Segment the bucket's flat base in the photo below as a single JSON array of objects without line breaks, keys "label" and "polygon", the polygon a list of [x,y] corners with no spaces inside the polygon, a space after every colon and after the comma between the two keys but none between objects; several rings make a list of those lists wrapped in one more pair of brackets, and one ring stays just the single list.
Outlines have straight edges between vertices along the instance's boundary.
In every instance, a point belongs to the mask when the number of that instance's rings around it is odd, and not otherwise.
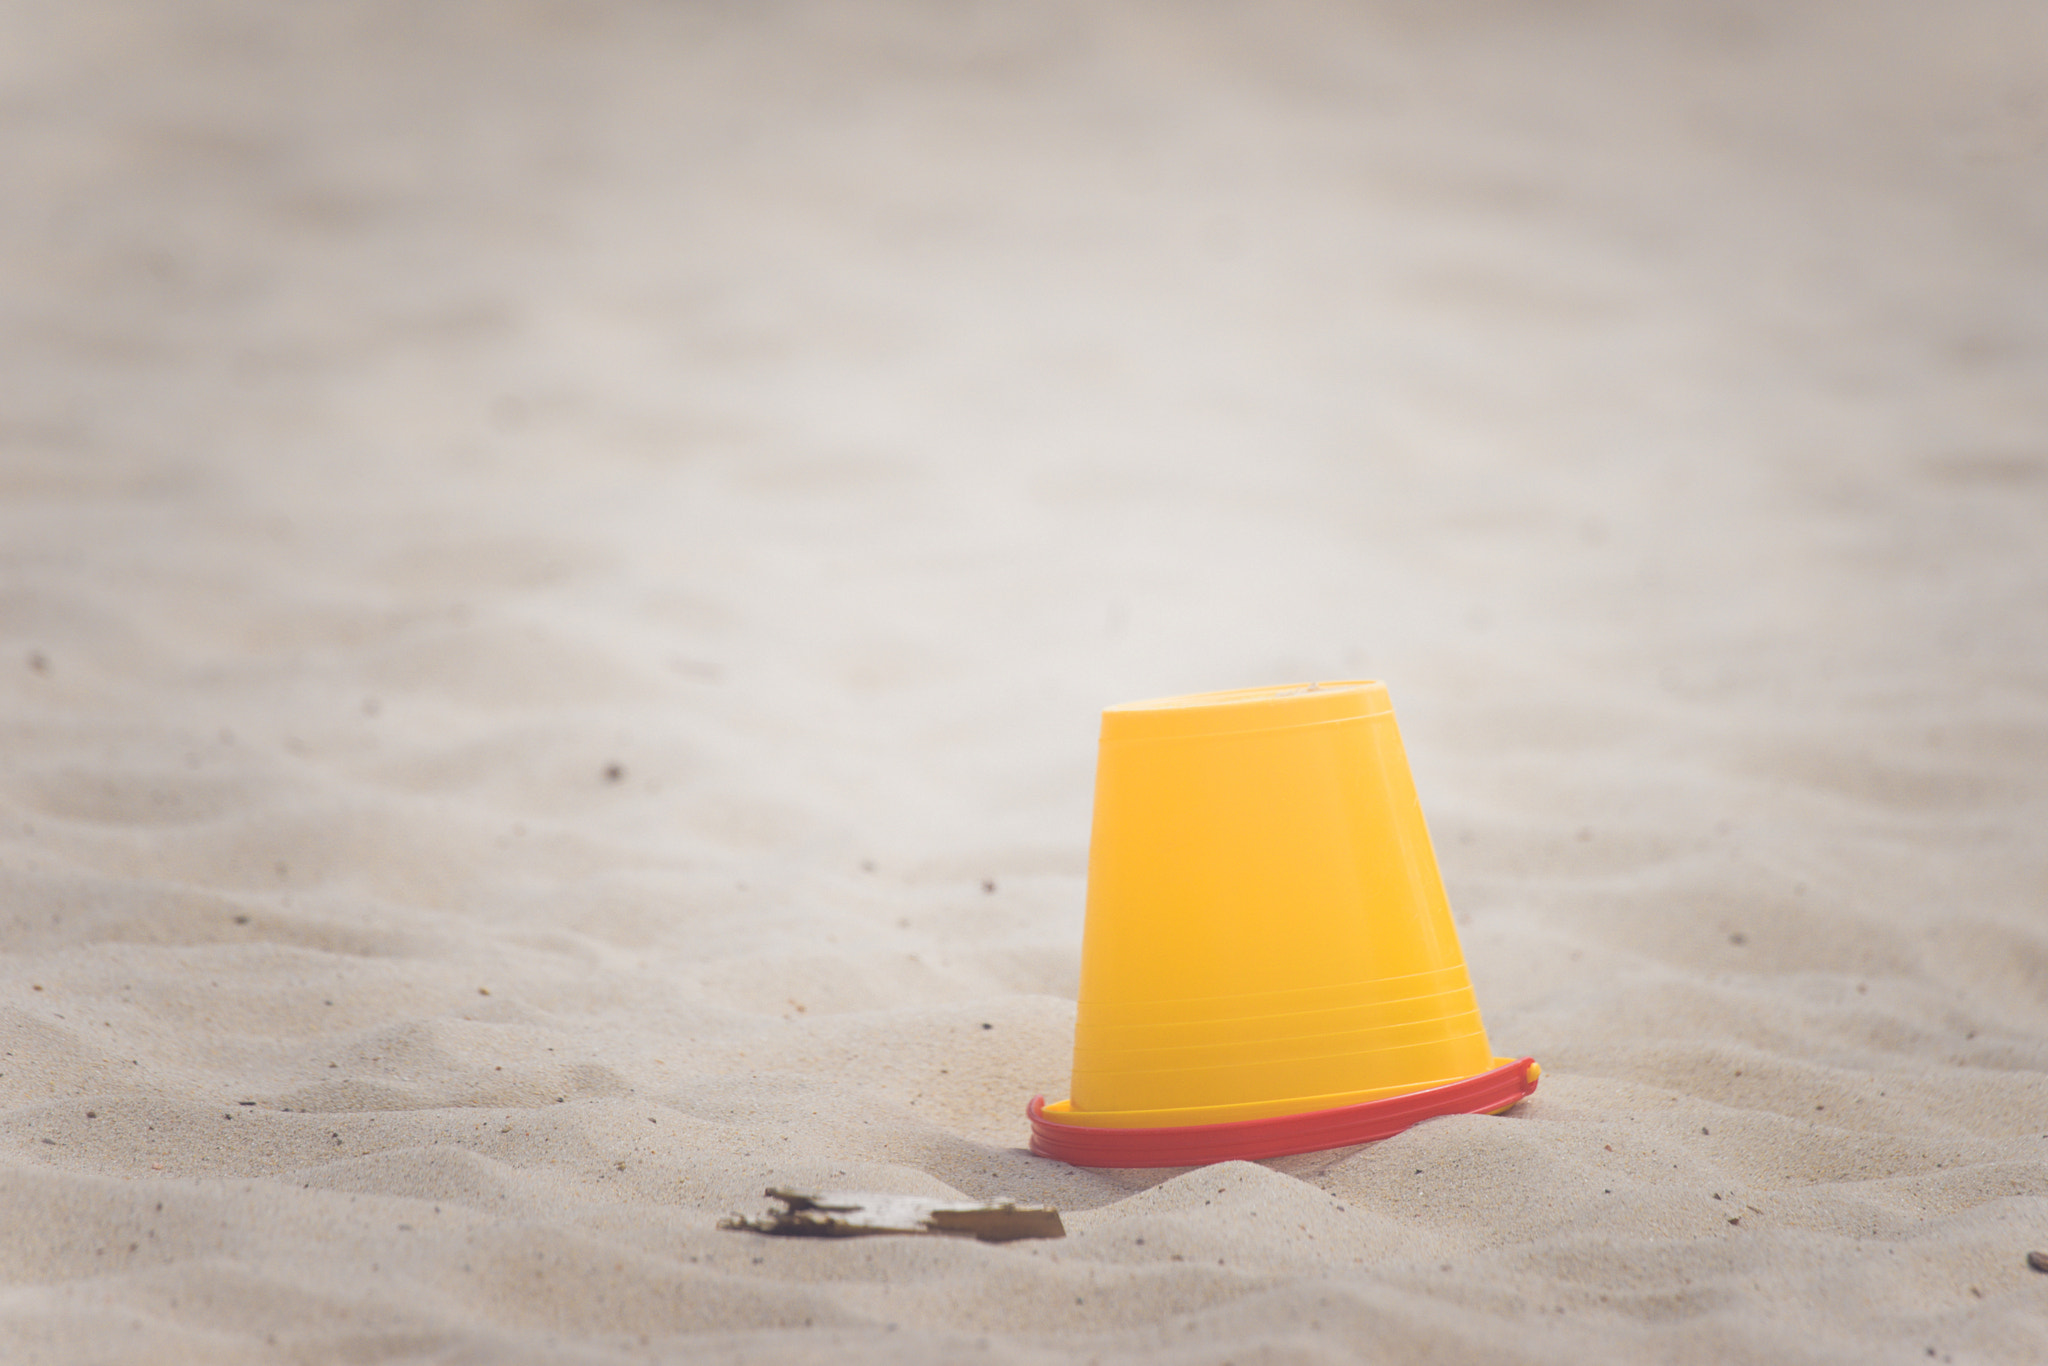
[{"label": "bucket's flat base", "polygon": [[1500,1113],[1535,1091],[1540,1070],[1531,1058],[1523,1058],[1455,1083],[1395,1097],[1299,1114],[1213,1124],[1140,1128],[1106,1128],[1058,1123],[1045,1115],[1044,1097],[1034,1097],[1026,1112],[1032,1128],[1031,1152],[1080,1166],[1116,1168],[1194,1166],[1232,1160],[1254,1160],[1343,1147],[1388,1138],[1426,1119],[1444,1115]]}]

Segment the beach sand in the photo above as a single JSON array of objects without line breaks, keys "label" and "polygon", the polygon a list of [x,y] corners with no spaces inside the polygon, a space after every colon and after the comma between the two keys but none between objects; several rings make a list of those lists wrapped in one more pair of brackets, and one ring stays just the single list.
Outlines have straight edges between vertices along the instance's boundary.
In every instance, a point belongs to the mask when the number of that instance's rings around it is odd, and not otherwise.
[{"label": "beach sand", "polygon": [[[53,1362],[2040,1362],[2048,1355],[2048,1118],[2048,18],[2026,3],[1598,4],[20,4],[0,5],[0,551],[0,1361]],[[1362,1149],[1186,1171],[1079,1171],[1026,1153],[1025,1103],[1067,1094],[1098,711],[1160,694],[1348,676],[1389,682],[1495,1051],[1544,1063],[1541,1091],[1507,1116],[1442,1119]],[[1064,1242],[784,1241],[715,1229],[773,1185],[1050,1202],[1066,1213]]]}]

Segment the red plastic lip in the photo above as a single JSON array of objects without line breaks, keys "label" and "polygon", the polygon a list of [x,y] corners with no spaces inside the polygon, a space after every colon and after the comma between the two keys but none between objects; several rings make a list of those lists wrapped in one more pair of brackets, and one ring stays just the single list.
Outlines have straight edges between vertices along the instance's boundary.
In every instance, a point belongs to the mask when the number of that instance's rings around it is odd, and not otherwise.
[{"label": "red plastic lip", "polygon": [[1527,1057],[1485,1073],[1433,1089],[1351,1105],[1293,1115],[1202,1125],[1131,1128],[1104,1128],[1062,1124],[1044,1117],[1044,1097],[1035,1097],[1026,1110],[1033,1132],[1030,1147],[1034,1154],[1085,1167],[1122,1168],[1196,1166],[1231,1160],[1255,1160],[1343,1147],[1389,1138],[1428,1118],[1446,1115],[1492,1113],[1508,1108],[1534,1092],[1533,1059]]}]

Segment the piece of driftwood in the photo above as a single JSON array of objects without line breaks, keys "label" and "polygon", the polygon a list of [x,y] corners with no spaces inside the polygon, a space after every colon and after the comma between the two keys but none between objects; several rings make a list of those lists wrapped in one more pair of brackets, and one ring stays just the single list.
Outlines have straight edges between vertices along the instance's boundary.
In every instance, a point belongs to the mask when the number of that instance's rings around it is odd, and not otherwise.
[{"label": "piece of driftwood", "polygon": [[1010,1200],[989,1203],[940,1201],[922,1197],[863,1193],[832,1193],[817,1195],[770,1187],[764,1194],[785,1206],[753,1221],[737,1214],[720,1221],[719,1228],[783,1236],[839,1238],[890,1234],[960,1236],[991,1242],[1066,1236],[1058,1210],[1049,1207],[1020,1205]]}]

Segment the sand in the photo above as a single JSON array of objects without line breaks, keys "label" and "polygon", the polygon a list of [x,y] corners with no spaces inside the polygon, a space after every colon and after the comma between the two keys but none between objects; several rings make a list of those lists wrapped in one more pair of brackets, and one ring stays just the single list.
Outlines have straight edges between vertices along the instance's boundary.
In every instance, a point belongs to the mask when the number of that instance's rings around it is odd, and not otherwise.
[{"label": "sand", "polygon": [[[2027,1362],[2048,1358],[2048,1105],[2048,20],[2028,3],[1595,4],[81,4],[0,5],[0,627],[0,1358],[10,1362]],[[1025,1102],[1066,1094],[1098,710],[1159,694],[1343,676],[1389,681],[1495,1050],[1544,1062],[1543,1089],[1508,1117],[1442,1119],[1365,1149],[1188,1171],[1084,1172],[1026,1154]],[[773,1184],[1056,1203],[1073,1235],[1059,1243],[775,1240],[715,1229]]]}]

